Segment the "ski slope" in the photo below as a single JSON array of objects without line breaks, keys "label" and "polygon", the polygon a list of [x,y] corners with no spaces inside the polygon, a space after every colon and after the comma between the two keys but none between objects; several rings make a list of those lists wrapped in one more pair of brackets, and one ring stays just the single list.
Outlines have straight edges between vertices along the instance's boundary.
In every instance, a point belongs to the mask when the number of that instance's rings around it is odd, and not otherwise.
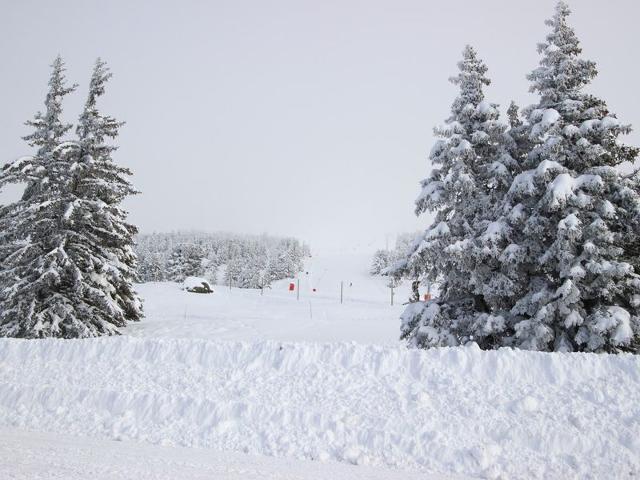
[{"label": "ski slope", "polygon": [[[146,299],[147,319],[124,330],[120,337],[65,341],[0,339],[0,478],[312,478],[630,478],[640,475],[640,357],[630,355],[554,354],[507,350],[483,352],[474,346],[423,351],[407,350],[397,339],[399,306],[390,307],[384,280],[367,276],[368,256],[345,253],[314,257],[303,275],[300,301],[282,284],[264,293],[217,287],[213,295],[188,294],[171,283],[139,286]],[[339,281],[352,284],[343,304],[339,303]]]},{"label": "ski slope", "polygon": [[[138,290],[145,300],[145,318],[143,322],[129,325],[125,333],[136,337],[191,338],[250,341],[262,340],[338,342],[343,341],[356,341],[362,343],[397,344],[399,335],[399,317],[409,296],[409,285],[405,284],[395,290],[394,307],[391,302],[387,278],[369,276],[368,270],[372,254],[341,252],[314,256],[306,262],[305,271],[301,272],[299,278],[275,282],[270,289],[260,290],[232,288],[222,285],[216,285],[214,294],[199,295],[181,291],[175,283],[154,283],[139,285]],[[290,281],[297,287],[299,279],[300,295],[288,289]],[[343,285],[343,304],[339,303],[341,281]]]}]

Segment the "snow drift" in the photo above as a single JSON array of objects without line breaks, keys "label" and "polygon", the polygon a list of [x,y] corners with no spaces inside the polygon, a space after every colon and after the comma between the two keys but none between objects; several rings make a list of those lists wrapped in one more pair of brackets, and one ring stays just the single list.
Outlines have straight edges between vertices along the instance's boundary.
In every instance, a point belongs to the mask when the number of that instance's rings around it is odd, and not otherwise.
[{"label": "snow drift", "polygon": [[30,428],[54,432],[182,446],[208,447],[258,454],[386,466],[421,471],[515,478],[619,477],[640,473],[640,358],[631,355],[549,354],[510,350],[480,351],[477,347],[432,349],[427,351],[349,343],[223,342],[192,339],[144,339],[120,337],[76,341],[46,340],[40,341],[0,340],[0,426]]}]

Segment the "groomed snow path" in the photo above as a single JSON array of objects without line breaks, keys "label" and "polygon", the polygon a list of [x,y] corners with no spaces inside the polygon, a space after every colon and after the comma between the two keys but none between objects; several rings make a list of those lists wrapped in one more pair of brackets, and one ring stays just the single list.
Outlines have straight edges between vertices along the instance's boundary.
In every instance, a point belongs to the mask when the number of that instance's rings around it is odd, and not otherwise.
[{"label": "groomed snow path", "polygon": [[379,346],[348,343],[225,342],[193,339],[134,338],[126,336],[79,341],[2,339],[0,345],[0,427],[128,441],[133,440],[168,446],[197,447],[307,460],[333,461],[421,472],[504,478],[626,478],[640,474],[640,358],[631,355],[549,354],[506,350],[483,352],[473,347],[412,352],[399,346]]}]

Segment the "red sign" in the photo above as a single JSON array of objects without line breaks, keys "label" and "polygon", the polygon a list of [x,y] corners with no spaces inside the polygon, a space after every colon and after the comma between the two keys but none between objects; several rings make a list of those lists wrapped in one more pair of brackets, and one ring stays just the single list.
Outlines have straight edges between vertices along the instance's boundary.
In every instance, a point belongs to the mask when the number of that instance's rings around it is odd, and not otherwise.
[{"label": "red sign", "polygon": [[289,282],[289,289],[287,290],[291,291],[294,291],[295,289],[295,285],[292,281],[290,284]]}]

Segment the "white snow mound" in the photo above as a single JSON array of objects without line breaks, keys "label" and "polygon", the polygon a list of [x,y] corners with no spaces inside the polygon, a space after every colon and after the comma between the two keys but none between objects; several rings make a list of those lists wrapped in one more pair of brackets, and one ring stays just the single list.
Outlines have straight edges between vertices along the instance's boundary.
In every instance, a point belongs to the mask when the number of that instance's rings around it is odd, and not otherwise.
[{"label": "white snow mound", "polygon": [[508,350],[484,352],[475,347],[434,349],[422,352],[401,347],[337,343],[229,342],[192,339],[148,339],[123,337],[75,341],[51,340],[33,341],[0,339],[0,426],[111,439],[132,440],[171,446],[203,447],[301,459],[334,460],[359,465],[382,466],[435,473],[458,474],[496,478],[624,478],[640,474],[640,358],[632,355],[550,354]]}]

